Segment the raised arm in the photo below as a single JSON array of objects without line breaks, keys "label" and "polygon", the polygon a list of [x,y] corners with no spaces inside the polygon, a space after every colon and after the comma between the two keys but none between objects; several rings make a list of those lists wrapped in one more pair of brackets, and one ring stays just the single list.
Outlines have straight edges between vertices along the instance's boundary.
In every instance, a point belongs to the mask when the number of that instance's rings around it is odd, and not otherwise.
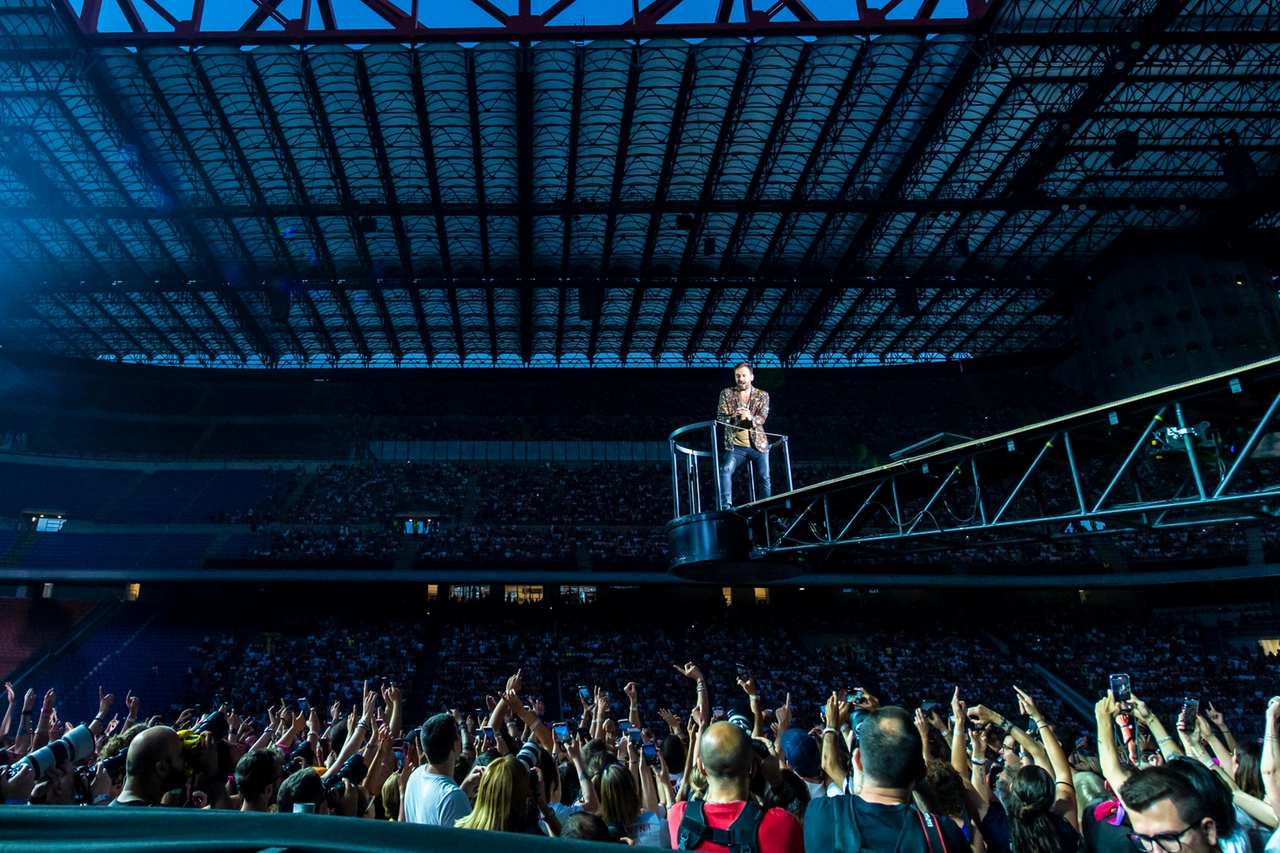
[{"label": "raised arm", "polygon": [[1210,701],[1209,705],[1208,718],[1222,733],[1225,744],[1230,753],[1234,753],[1238,745],[1226,722],[1225,717],[1222,712],[1216,710]]},{"label": "raised arm", "polygon": [[1272,809],[1275,814],[1280,815],[1280,696],[1270,698],[1266,712],[1264,724],[1264,733],[1260,766],[1265,792],[1265,801]]},{"label": "raised arm", "polygon": [[566,747],[567,754],[577,773],[581,792],[582,808],[585,812],[596,813],[599,809],[599,798],[581,755],[582,740],[580,736],[575,734],[570,740]]},{"label": "raised arm", "polygon": [[11,683],[5,682],[5,689],[7,701],[6,711],[2,720],[0,720],[0,741],[6,741],[10,734],[16,701],[16,695],[13,687]]},{"label": "raised arm", "polygon": [[[841,728],[847,717],[849,705],[841,701],[834,690],[827,702],[826,714],[827,722],[823,732],[821,768],[832,783],[844,791],[848,775],[847,754],[841,734]],[[845,713],[842,719],[842,705]]]},{"label": "raised arm", "polygon": [[539,744],[546,751],[555,754],[555,743],[552,734],[547,726],[532,709],[526,707],[514,691],[507,694],[504,698],[508,707],[521,721],[527,728],[532,738],[537,740]]},{"label": "raised arm", "polygon": [[638,687],[635,681],[627,683],[622,690],[629,700],[629,712],[628,719],[631,726],[638,729],[643,728],[642,720],[639,707],[638,698]]},{"label": "raised arm", "polygon": [[1112,791],[1118,793],[1127,778],[1120,760],[1115,741],[1114,721],[1119,709],[1113,693],[1109,689],[1106,695],[1095,704],[1095,715],[1097,726],[1097,745],[1100,765],[1105,779],[1110,786]]},{"label": "raised arm", "polygon": [[1076,795],[1073,782],[1072,770],[1065,752],[1055,734],[1053,724],[1047,722],[1030,694],[1015,686],[1020,704],[1036,725],[1055,778],[1056,788],[1056,796],[1053,811],[1061,816],[1075,829],[1079,830]]},{"label": "raised arm", "polygon": [[1134,713],[1140,723],[1146,726],[1157,742],[1157,747],[1166,761],[1184,753],[1175,738],[1169,734],[1162,721],[1152,712],[1144,701],[1135,696],[1131,696],[1134,708]]},{"label": "raised arm", "polygon": [[710,719],[710,709],[709,688],[699,667],[692,662],[688,662],[683,666],[673,664],[673,668],[682,675],[695,681],[697,693],[697,701],[695,705],[695,712]]},{"label": "raised arm", "polygon": [[966,751],[967,709],[960,695],[959,685],[957,685],[951,701],[952,715],[951,750],[951,765],[964,780],[970,775],[969,757]]},{"label": "raised arm", "polygon": [[404,701],[402,691],[396,685],[390,685],[382,689],[383,700],[388,710],[387,721],[387,727],[393,739],[400,739],[402,730]]},{"label": "raised arm", "polygon": [[764,721],[762,701],[755,678],[744,679],[738,678],[737,683],[744,691],[749,699],[749,703],[753,718],[753,728],[750,737],[754,740],[763,738]]}]

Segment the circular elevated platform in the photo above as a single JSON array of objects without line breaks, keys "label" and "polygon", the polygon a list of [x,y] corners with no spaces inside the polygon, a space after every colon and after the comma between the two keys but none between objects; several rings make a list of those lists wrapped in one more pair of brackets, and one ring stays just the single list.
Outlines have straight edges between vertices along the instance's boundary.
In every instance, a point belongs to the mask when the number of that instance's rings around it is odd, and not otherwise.
[{"label": "circular elevated platform", "polygon": [[807,571],[803,566],[787,562],[749,559],[751,546],[746,519],[731,510],[690,514],[670,521],[666,526],[670,551],[669,569],[673,575],[685,579],[717,584],[762,584],[797,576]]}]

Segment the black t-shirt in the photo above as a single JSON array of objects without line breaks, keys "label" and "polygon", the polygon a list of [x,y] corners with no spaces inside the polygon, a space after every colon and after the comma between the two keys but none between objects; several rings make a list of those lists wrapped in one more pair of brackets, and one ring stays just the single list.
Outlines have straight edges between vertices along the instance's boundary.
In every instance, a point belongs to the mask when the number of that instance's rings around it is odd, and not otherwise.
[{"label": "black t-shirt", "polygon": [[[856,796],[842,795],[811,800],[805,812],[804,828],[806,853],[828,853],[855,849],[847,821],[852,817],[861,836],[861,850],[867,853],[908,853],[915,850],[930,850],[916,808],[905,804],[892,806],[867,802]],[[967,853],[970,846],[961,829],[951,819],[941,815],[928,815],[929,819],[940,829],[947,853]],[[844,811],[843,815],[834,814],[837,810]],[[916,826],[906,826],[908,820]],[[899,839],[904,842],[900,851]]]},{"label": "black t-shirt", "polygon": [[[990,853],[1011,853],[1011,837],[1008,817],[998,801],[993,801],[979,827]],[[1059,840],[1062,853],[1078,853],[1080,842],[1080,836],[1072,826],[1063,818],[1057,815],[1050,815]]]},{"label": "black t-shirt", "polygon": [[1132,843],[1128,837],[1131,827],[1127,817],[1119,826],[1111,824],[1109,819],[1100,821],[1094,817],[1095,808],[1102,801],[1096,801],[1087,805],[1081,820],[1081,828],[1085,850],[1089,853],[1132,853]]}]

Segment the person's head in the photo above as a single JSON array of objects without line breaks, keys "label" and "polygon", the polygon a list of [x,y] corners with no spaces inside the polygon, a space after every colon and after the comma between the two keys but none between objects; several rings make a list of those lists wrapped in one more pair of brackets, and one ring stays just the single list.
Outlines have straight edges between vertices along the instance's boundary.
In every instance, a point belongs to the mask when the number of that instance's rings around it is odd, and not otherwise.
[{"label": "person's head", "polygon": [[1010,828],[1011,849],[1017,853],[1060,853],[1061,847],[1055,827],[1050,816],[1055,800],[1055,781],[1045,769],[1034,765],[1026,765],[1014,771],[1011,783],[1007,814]]},{"label": "person's head", "polygon": [[641,811],[641,804],[635,780],[626,766],[616,762],[608,765],[593,781],[600,802],[599,813],[606,823],[615,825],[621,828],[623,834],[638,821]]},{"label": "person's head", "polygon": [[503,756],[488,764],[480,781],[472,814],[457,821],[457,827],[508,832],[519,832],[525,827],[531,791],[529,770],[514,756]]},{"label": "person's head", "polygon": [[1000,757],[1004,762],[1007,768],[1017,769],[1023,766],[1023,761],[1019,745],[1014,737],[1006,734],[1003,739],[1000,749]]},{"label": "person's head", "polygon": [[130,743],[126,759],[126,774],[125,787],[133,797],[158,804],[165,793],[184,787],[186,780],[184,757],[184,744],[174,729],[163,726],[156,726],[139,733]]},{"label": "person's head", "polygon": [[244,810],[266,811],[270,805],[276,802],[280,784],[283,780],[283,754],[275,747],[252,750],[244,755],[236,765],[235,774],[236,785],[242,797]]},{"label": "person's head", "polygon": [[722,722],[711,725],[703,735],[698,762],[710,784],[738,783],[745,784],[750,780],[753,764],[753,756],[749,735],[733,723]]},{"label": "person's head", "polygon": [[560,838],[602,842],[609,842],[613,841],[606,822],[599,816],[586,812],[575,812],[562,820]]},{"label": "person's head", "polygon": [[901,707],[887,706],[867,714],[858,729],[858,746],[854,751],[855,766],[863,773],[863,781],[883,788],[898,789],[909,788],[926,774],[922,752],[922,741],[911,714]]},{"label": "person's head", "polygon": [[612,761],[614,757],[605,740],[597,738],[589,741],[581,747],[581,753],[588,775],[593,777],[601,771],[605,765]]},{"label": "person's head", "polygon": [[1226,783],[1221,780],[1216,773],[1197,761],[1183,758],[1178,758],[1166,764],[1168,768],[1188,781],[1196,791],[1206,805],[1208,815],[1213,819],[1218,837],[1228,837],[1236,831],[1236,819],[1232,793]]},{"label": "person's head", "polygon": [[1187,777],[1173,769],[1171,765],[1187,762],[1172,762],[1166,766],[1142,769],[1130,776],[1119,792],[1128,812],[1133,830],[1132,837],[1138,849],[1146,853],[1211,853],[1218,849],[1219,830],[1208,804]]},{"label": "person's head", "polygon": [[750,365],[744,362],[735,366],[734,371],[735,385],[738,390],[745,390],[751,387],[754,377],[753,371]]},{"label": "person's head", "polygon": [[305,768],[290,775],[281,782],[277,798],[277,808],[280,813],[292,813],[296,804],[313,804],[316,814],[328,814],[328,808],[323,783],[315,768]]},{"label": "person's head", "polygon": [[428,765],[439,766],[446,765],[451,761],[455,761],[462,750],[460,730],[454,717],[447,713],[440,713],[429,718],[420,730],[419,738],[422,751]]},{"label": "person's head", "polygon": [[801,778],[815,780],[822,776],[821,763],[821,752],[813,737],[806,732],[789,727],[778,740],[784,753],[787,764]]},{"label": "person's head", "polygon": [[1234,771],[1233,775],[1237,784],[1243,792],[1261,800],[1266,798],[1262,779],[1261,768],[1261,745],[1255,742],[1245,742],[1238,745],[1233,755]]},{"label": "person's head", "polygon": [[957,771],[948,763],[936,759],[929,762],[927,769],[926,780],[932,794],[933,802],[938,812],[949,817],[962,817],[965,813],[964,797],[965,793],[964,782]]}]

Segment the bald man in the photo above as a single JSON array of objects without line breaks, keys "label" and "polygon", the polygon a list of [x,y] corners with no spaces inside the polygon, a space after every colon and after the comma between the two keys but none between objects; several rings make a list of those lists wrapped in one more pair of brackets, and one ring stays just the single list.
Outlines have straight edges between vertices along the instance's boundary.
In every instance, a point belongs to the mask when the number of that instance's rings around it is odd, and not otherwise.
[{"label": "bald man", "polygon": [[125,781],[120,794],[110,805],[143,807],[160,805],[165,794],[185,786],[186,776],[183,758],[184,745],[176,731],[169,727],[157,726],[146,730],[133,739],[127,752]]},{"label": "bald man", "polygon": [[711,725],[702,736],[698,765],[709,781],[705,800],[674,804],[669,810],[669,825],[680,831],[670,833],[673,847],[681,849],[727,853],[730,843],[750,843],[754,853],[804,853],[804,835],[800,823],[787,811],[780,808],[762,809],[750,799],[750,786],[754,769],[754,755],[748,735],[738,726],[724,722]]}]

